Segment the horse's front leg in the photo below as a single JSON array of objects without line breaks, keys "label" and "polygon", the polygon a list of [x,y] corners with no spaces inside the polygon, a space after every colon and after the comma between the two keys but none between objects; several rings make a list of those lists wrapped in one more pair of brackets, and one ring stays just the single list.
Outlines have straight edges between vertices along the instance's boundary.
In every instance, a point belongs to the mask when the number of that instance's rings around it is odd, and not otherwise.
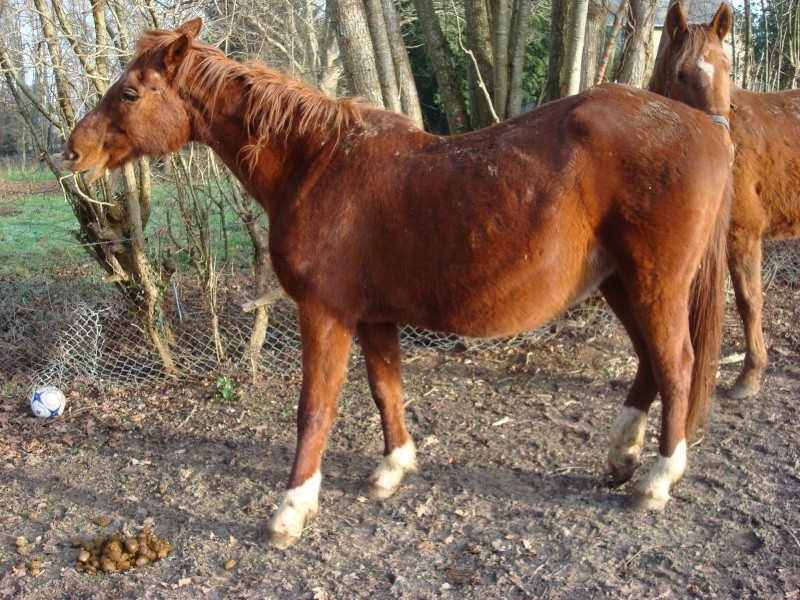
[{"label": "horse's front leg", "polygon": [[299,310],[303,371],[303,379],[297,418],[298,440],[294,462],[288,485],[280,506],[268,525],[269,540],[274,547],[285,549],[299,540],[303,530],[314,518],[318,511],[318,497],[321,480],[321,464],[327,438],[335,413],[338,395],[344,381],[352,339],[352,332],[325,311],[316,307],[300,306]]},{"label": "horse's front leg", "polygon": [[370,476],[367,483],[369,494],[376,499],[385,499],[392,495],[400,485],[405,472],[416,470],[415,447],[405,427],[402,401],[403,397],[400,367],[401,356],[397,324],[360,324],[357,329],[358,336],[365,359],[372,396],[379,410],[383,429],[385,446],[383,459]]}]

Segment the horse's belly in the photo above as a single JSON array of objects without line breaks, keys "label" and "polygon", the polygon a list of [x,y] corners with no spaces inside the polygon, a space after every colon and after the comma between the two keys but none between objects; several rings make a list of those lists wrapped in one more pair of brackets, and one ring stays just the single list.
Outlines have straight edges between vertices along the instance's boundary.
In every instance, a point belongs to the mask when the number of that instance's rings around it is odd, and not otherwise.
[{"label": "horse's belly", "polygon": [[545,271],[537,269],[521,282],[512,283],[500,277],[483,285],[465,286],[463,295],[454,298],[451,306],[441,312],[435,322],[419,324],[431,329],[446,331],[472,337],[501,337],[513,335],[545,325],[568,308],[580,302],[593,292],[615,269],[613,260],[602,251],[593,252],[572,269],[563,266]]}]

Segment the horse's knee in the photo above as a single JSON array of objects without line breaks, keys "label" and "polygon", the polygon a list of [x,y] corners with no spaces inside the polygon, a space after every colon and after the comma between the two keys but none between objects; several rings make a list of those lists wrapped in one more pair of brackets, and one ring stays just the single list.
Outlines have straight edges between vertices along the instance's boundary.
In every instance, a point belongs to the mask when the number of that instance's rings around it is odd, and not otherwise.
[{"label": "horse's knee", "polygon": [[415,446],[410,440],[405,444],[395,449],[383,458],[378,466],[369,477],[367,481],[369,495],[375,499],[383,500],[392,495],[398,488],[406,472],[415,471],[417,467]]}]

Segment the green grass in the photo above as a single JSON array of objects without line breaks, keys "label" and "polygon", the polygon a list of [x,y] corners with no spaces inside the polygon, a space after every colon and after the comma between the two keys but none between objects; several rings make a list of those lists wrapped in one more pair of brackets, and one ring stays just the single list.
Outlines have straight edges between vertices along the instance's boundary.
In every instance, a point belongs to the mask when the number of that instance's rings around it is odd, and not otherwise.
[{"label": "green grass", "polygon": [[[71,231],[77,230],[77,223],[70,206],[61,195],[15,195],[10,199],[0,198],[0,277],[19,277],[75,270],[78,265],[87,258]],[[20,178],[15,181],[25,180]]]},{"label": "green grass", "polygon": [[54,178],[51,172],[46,169],[33,169],[35,170],[17,171],[11,172],[2,176],[2,179],[13,182],[36,181],[40,181],[53,180]]},{"label": "green grass", "polygon": [[[2,196],[2,183],[0,180],[0,279],[41,279],[46,281],[76,274],[83,279],[105,274],[80,244],[74,234],[79,226],[71,207],[62,195],[40,194]],[[153,186],[153,212],[145,230],[148,252],[153,256],[158,256],[163,248],[170,248],[181,271],[190,269],[186,248],[175,248],[167,233],[167,212],[170,216],[173,229],[182,245],[184,237],[173,186],[164,184]],[[226,204],[225,217],[229,248],[228,264],[237,270],[251,268],[252,248],[246,228],[237,215]],[[211,237],[218,269],[223,269],[224,253],[221,219],[218,214],[212,214],[210,223]],[[37,171],[25,173],[18,172],[0,177],[3,180],[13,182],[54,179],[50,173]]]}]

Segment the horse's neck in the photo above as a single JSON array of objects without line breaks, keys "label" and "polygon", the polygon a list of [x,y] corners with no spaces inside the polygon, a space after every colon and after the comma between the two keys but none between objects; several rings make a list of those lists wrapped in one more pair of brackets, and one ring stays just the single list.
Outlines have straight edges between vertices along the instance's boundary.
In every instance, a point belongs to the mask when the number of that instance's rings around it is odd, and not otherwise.
[{"label": "horse's neck", "polygon": [[321,139],[312,141],[315,132],[307,132],[301,135],[291,130],[284,131],[265,140],[259,140],[245,121],[247,113],[244,88],[236,81],[228,84],[230,89],[223,90],[214,106],[197,106],[195,118],[198,125],[195,129],[195,140],[208,146],[217,154],[251,194],[260,202],[271,216],[280,209],[279,205],[291,192],[294,184],[291,180],[299,173],[306,173],[324,144],[324,133],[316,135]]}]

